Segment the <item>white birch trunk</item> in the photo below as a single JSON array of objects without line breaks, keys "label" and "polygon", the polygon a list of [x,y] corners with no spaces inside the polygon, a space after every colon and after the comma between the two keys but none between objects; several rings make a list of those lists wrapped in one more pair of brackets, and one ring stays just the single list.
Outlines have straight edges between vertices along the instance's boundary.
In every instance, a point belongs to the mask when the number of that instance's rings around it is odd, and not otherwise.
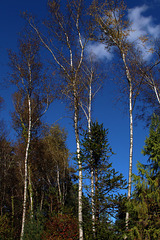
[{"label": "white birch trunk", "polygon": [[[76,22],[76,26],[78,34],[79,42],[81,50],[81,52],[78,66],[77,67],[75,74],[75,80],[73,81],[74,97],[74,117],[75,131],[77,150],[77,156],[79,168],[79,180],[78,199],[78,211],[79,229],[79,240],[83,240],[83,220],[82,207],[83,209],[82,202],[82,190],[83,186],[82,171],[82,164],[80,158],[80,144],[78,126],[78,107],[79,103],[77,101],[76,82],[79,70],[80,70],[82,64],[84,51],[84,47],[82,42],[81,35],[79,28],[79,13],[77,12]],[[71,70],[73,66],[73,62],[71,62]],[[80,0],[80,4],[79,7],[81,5],[81,1]],[[71,57],[70,58],[71,60]]]},{"label": "white birch trunk", "polygon": [[79,171],[79,180],[78,197],[78,212],[79,228],[79,240],[83,240],[83,228],[82,223],[83,225],[82,208],[82,164],[80,158],[80,144],[78,128],[78,107],[76,103],[76,98],[74,101],[75,103],[75,107],[74,105],[75,109],[74,120],[75,133],[76,139],[77,155]]},{"label": "white birch trunk", "polygon": [[23,205],[22,222],[21,231],[20,240],[23,240],[24,235],[24,231],[26,215],[26,209],[27,193],[27,186],[28,170],[28,159],[30,143],[31,133],[31,123],[32,125],[31,118],[31,100],[29,94],[28,96],[28,100],[29,122],[28,130],[27,143],[25,155],[25,159],[24,164],[25,164],[24,168],[25,166],[24,172],[25,170],[24,185],[24,190]]},{"label": "white birch trunk", "polygon": [[154,92],[157,100],[159,105],[160,103],[160,96],[159,91],[153,78],[152,73],[150,76],[146,75],[146,83],[150,86],[148,87],[152,87],[151,88]]},{"label": "white birch trunk", "polygon": [[154,83],[154,91],[158,102],[160,105],[160,98],[159,94],[157,90],[157,88]]},{"label": "white birch trunk", "polygon": [[[132,167],[133,151],[133,111],[132,100],[133,96],[132,91],[133,91],[132,86],[132,79],[130,74],[129,69],[126,62],[126,57],[124,53],[122,51],[122,59],[124,63],[126,73],[127,81],[128,79],[129,89],[129,110],[130,126],[130,142],[129,159],[129,170],[128,187],[128,193],[127,198],[130,199],[131,195],[132,178]],[[129,217],[129,213],[127,211],[126,213],[126,228],[128,228]]]},{"label": "white birch trunk", "polygon": [[[129,173],[128,190],[128,194],[127,198],[130,199],[131,195],[132,178],[132,167],[133,151],[133,116],[132,111],[133,113],[132,104],[132,85],[130,82],[129,91],[130,91],[129,96],[129,106],[130,122],[130,147],[129,164]],[[127,211],[126,213],[126,227],[128,228],[129,217],[129,213]]]},{"label": "white birch trunk", "polygon": [[92,228],[94,238],[95,236],[95,206],[94,197],[95,193],[94,188],[94,171],[92,167],[91,169],[91,197],[92,211]]},{"label": "white birch trunk", "polygon": [[[91,119],[92,103],[92,96],[93,98],[92,91],[92,85],[93,77],[93,73],[92,69],[91,69],[89,81],[87,84],[88,88],[88,103],[85,107],[81,101],[80,106],[81,107],[83,112],[86,117],[88,124],[88,133],[91,133]],[[91,198],[92,214],[92,228],[94,238],[95,236],[95,205],[94,201],[95,189],[94,172],[94,170],[92,166],[91,167]],[[92,162],[92,152],[90,152],[91,159],[90,159]],[[94,96],[96,93],[95,91],[95,93]]]},{"label": "white birch trunk", "polygon": [[64,163],[63,168],[64,166],[63,173],[63,182],[62,195],[62,205],[64,206],[65,203],[65,199],[67,190],[65,186],[65,182],[66,170],[66,166],[65,157],[64,159]]},{"label": "white birch trunk", "polygon": [[57,182],[59,194],[59,199],[61,204],[62,202],[62,196],[60,184],[60,177],[58,164],[57,162]]},{"label": "white birch trunk", "polygon": [[83,225],[82,227],[83,223],[82,210],[82,165],[80,159],[79,161],[80,157],[80,148],[79,139],[77,142],[77,155],[79,163],[79,189],[78,193],[79,191],[78,200],[78,208],[79,224],[79,240],[83,240]]},{"label": "white birch trunk", "polygon": [[130,158],[129,165],[129,179],[128,194],[128,198],[132,197],[131,196],[131,184],[132,170],[132,166],[133,150],[133,121],[132,110],[133,112],[132,105],[132,85],[130,82],[130,91],[129,102],[129,106],[130,122],[130,151],[129,160]]},{"label": "white birch trunk", "polygon": [[[94,196],[94,170],[92,166],[91,168],[91,196],[92,212],[92,229],[94,237],[95,237],[95,211]],[[88,132],[91,133],[91,116],[92,100],[92,80],[90,80],[89,89],[89,99],[88,114]],[[90,153],[91,157],[91,162],[92,160],[92,152]]]},{"label": "white birch trunk", "polygon": [[28,185],[30,198],[30,206],[31,216],[31,220],[33,217],[33,191],[32,187],[31,174],[31,170],[29,164],[28,166],[28,183],[29,181]]}]

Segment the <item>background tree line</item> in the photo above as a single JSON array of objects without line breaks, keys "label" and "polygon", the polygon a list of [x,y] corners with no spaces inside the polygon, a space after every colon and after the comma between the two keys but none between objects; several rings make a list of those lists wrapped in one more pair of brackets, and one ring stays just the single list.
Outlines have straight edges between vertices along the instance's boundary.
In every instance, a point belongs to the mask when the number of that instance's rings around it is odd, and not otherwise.
[{"label": "background tree line", "polygon": [[[48,1],[48,16],[42,25],[36,23],[35,18],[27,13],[23,14],[27,25],[20,37],[18,44],[18,53],[9,49],[9,61],[10,69],[9,82],[16,88],[13,97],[14,111],[12,115],[12,124],[17,133],[17,138],[12,143],[7,135],[5,124],[1,119],[0,138],[1,149],[0,156],[1,171],[0,178],[1,195],[0,200],[1,213],[0,222],[0,239],[96,239],[158,239],[160,235],[159,228],[159,126],[159,40],[155,40],[152,49],[152,61],[146,61],[141,50],[136,43],[129,40],[129,36],[132,31],[131,23],[126,20],[126,12],[127,8],[123,1],[94,1],[88,6],[84,0],[68,1],[65,8],[60,1]],[[109,143],[108,134],[108,129],[104,129],[103,125],[93,121],[92,116],[92,103],[96,94],[103,85],[104,76],[93,55],[86,50],[89,43],[96,42],[105,44],[107,50],[114,49],[117,55],[115,60],[118,64],[118,72],[123,75],[119,79],[128,98],[130,127],[129,172],[128,186],[121,173],[115,172],[110,159],[114,153]],[[148,156],[148,165],[138,164],[138,175],[132,174],[133,145],[133,117],[136,104],[145,107],[151,106],[150,118],[154,111],[150,127],[150,134],[145,143],[143,154]],[[69,161],[71,156],[66,144],[66,130],[55,124],[48,126],[42,121],[42,117],[47,111],[50,104],[56,99],[65,101],[72,116],[76,143],[76,152],[74,157],[77,163],[77,167],[70,167]],[[43,47],[49,55],[50,63],[42,61],[41,51]],[[143,45],[151,41],[145,35],[140,40]],[[83,178],[87,178],[86,190],[83,183]],[[126,196],[122,190],[129,189]],[[133,194],[131,188],[134,183]],[[2,105],[4,99],[0,99]]]}]

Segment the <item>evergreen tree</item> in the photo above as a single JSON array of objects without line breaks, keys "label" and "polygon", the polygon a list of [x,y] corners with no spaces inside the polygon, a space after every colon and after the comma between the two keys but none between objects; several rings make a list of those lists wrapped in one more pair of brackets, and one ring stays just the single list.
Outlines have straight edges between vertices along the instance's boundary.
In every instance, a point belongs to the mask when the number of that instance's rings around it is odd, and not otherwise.
[{"label": "evergreen tree", "polygon": [[107,135],[108,135],[108,130],[104,129],[103,124],[99,125],[97,121],[93,124],[92,122],[90,134],[87,130],[84,134],[84,138],[82,142],[81,161],[82,159],[83,167],[84,169],[89,171],[89,174],[92,168],[94,172],[94,186],[95,190],[94,201],[95,213],[96,217],[95,222],[95,237],[93,233],[92,239],[110,239],[109,235],[111,231],[111,224],[116,212],[117,202],[117,191],[123,188],[125,184],[122,174],[118,174],[112,166],[112,163],[108,162],[110,158],[113,153],[109,143]]},{"label": "evergreen tree", "polygon": [[137,239],[151,239],[155,240],[160,238],[160,121],[159,117],[154,115],[151,123],[149,137],[146,139],[144,148],[142,152],[144,156],[148,156],[148,164],[144,164],[138,163],[138,175],[133,175],[134,182],[135,184],[135,188],[132,201],[131,202],[132,216],[131,223],[131,227],[130,236],[134,240],[136,235]]}]

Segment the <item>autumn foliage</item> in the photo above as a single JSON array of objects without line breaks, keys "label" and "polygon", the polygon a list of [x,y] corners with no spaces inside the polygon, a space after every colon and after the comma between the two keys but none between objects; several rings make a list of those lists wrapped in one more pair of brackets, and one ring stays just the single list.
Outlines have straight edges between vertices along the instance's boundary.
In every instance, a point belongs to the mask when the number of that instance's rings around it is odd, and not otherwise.
[{"label": "autumn foliage", "polygon": [[46,231],[42,239],[45,240],[77,240],[78,238],[78,222],[76,218],[69,214],[60,214],[57,216],[55,216],[50,219],[46,224]]}]

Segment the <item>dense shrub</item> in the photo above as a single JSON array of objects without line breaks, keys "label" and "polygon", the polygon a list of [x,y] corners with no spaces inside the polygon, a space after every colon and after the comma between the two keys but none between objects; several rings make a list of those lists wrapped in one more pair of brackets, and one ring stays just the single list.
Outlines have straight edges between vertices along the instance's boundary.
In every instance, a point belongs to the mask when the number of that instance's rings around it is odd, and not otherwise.
[{"label": "dense shrub", "polygon": [[60,215],[51,218],[46,224],[46,231],[43,237],[43,240],[78,240],[78,222],[76,218],[69,214],[58,214]]}]

